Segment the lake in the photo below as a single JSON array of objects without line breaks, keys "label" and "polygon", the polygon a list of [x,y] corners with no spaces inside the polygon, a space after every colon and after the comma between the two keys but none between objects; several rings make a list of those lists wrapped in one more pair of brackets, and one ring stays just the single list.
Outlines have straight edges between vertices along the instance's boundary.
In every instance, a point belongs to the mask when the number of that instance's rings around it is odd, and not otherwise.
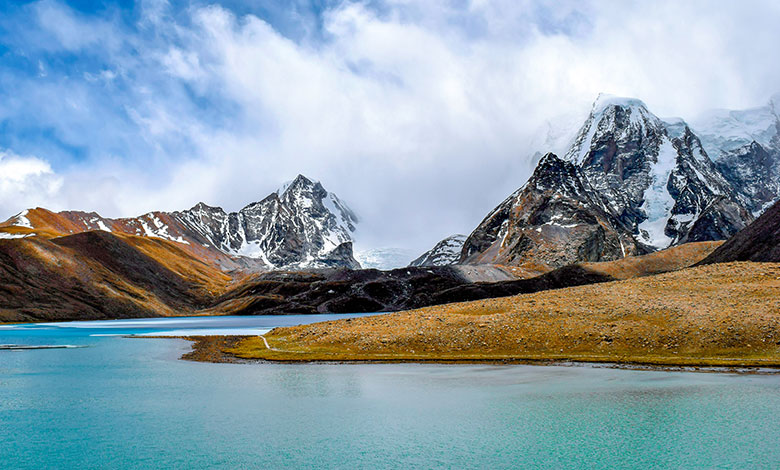
[{"label": "lake", "polygon": [[587,367],[509,365],[204,364],[178,360],[190,343],[177,339],[124,338],[126,334],[262,333],[272,327],[346,317],[342,315],[315,316],[210,317],[0,326],[0,344],[86,346],[81,348],[14,351],[0,350],[0,467],[6,468],[518,468],[780,468],[780,375],[643,371]]}]

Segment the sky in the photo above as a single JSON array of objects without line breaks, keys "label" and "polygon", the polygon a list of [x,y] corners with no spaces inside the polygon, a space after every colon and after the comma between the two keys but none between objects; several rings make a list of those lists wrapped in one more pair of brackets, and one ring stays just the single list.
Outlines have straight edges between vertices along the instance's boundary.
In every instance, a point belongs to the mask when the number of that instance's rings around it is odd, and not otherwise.
[{"label": "sky", "polygon": [[598,1],[484,0],[294,1],[248,0],[212,1],[145,0],[137,2],[95,0],[0,1],[0,220],[28,207],[95,211],[110,217],[139,215],[152,210],[181,210],[201,201],[233,211],[260,199],[300,173],[317,180],[349,204],[362,218],[357,247],[401,247],[422,251],[452,233],[469,233],[493,207],[526,181],[540,152],[561,151],[561,135],[574,135],[599,92],[640,98],[659,116],[691,117],[711,108],[742,109],[762,105],[780,89],[780,67],[776,50],[780,40],[780,1]]}]

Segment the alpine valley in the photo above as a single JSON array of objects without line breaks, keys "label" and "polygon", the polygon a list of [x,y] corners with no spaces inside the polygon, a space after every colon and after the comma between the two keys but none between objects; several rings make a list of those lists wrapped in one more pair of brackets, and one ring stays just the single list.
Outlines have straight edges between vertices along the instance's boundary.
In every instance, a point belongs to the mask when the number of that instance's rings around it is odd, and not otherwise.
[{"label": "alpine valley", "polygon": [[[710,255],[722,242],[735,236],[780,199],[780,122],[776,96],[766,106],[750,110],[713,112],[689,124],[681,119],[659,119],[638,99],[599,95],[580,129],[570,129],[570,144],[565,154],[542,153],[529,180],[491,211],[469,235],[450,235],[402,269],[362,269],[352,250],[360,219],[347,205],[318,182],[301,175],[274,192],[234,213],[202,203],[183,211],[149,213],[133,218],[108,219],[93,212],[68,211],[55,213],[41,208],[25,210],[0,225],[0,321],[72,320],[187,315],[330,313],[391,311],[513,295],[647,276],[688,268]],[[363,259],[398,259],[397,255],[380,251]]]}]

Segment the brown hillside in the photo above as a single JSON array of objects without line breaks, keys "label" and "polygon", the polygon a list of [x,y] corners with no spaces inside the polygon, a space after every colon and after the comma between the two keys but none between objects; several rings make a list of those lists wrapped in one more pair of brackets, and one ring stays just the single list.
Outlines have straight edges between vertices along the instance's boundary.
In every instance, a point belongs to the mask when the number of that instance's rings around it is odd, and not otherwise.
[{"label": "brown hillside", "polygon": [[[148,238],[175,244],[179,249],[204,262],[229,270],[241,269],[243,265],[232,257],[217,250],[206,247],[194,240],[190,240],[185,243],[177,243],[155,237],[141,237],[137,226],[132,225],[133,219],[103,219],[95,212],[67,211],[56,213],[43,208],[36,208],[25,211],[24,216],[33,228],[16,226],[16,216],[0,223],[0,231],[10,233],[31,233],[44,238],[56,238],[76,234],[96,231],[93,221],[100,220],[110,225],[111,234],[121,237]],[[173,227],[178,227],[166,213],[154,213],[157,218]],[[181,231],[174,231],[175,236],[181,236]]]},{"label": "brown hillside", "polygon": [[[41,237],[31,237],[20,239],[0,240],[0,321],[25,321],[122,318],[162,316],[189,314],[210,304],[229,282],[229,278],[219,271],[185,255],[172,244],[161,241],[137,240],[127,237],[121,238],[105,232],[87,232],[48,240]],[[128,240],[144,248],[138,249],[131,245]],[[155,260],[143,251],[155,254]]]},{"label": "brown hillside", "polygon": [[366,361],[479,361],[502,360],[567,360],[658,364],[780,366],[780,264],[758,263],[731,263],[691,268],[666,274],[495,299],[426,308],[381,316],[329,322],[273,330],[266,337],[273,350],[267,349],[261,339],[246,339],[229,352],[239,357],[291,361],[333,360]]}]

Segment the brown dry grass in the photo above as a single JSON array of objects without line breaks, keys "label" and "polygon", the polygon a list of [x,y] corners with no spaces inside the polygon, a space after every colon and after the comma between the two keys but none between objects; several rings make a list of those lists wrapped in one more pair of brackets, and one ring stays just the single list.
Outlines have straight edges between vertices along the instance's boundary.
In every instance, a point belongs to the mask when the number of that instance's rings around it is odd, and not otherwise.
[{"label": "brown dry grass", "polygon": [[[593,262],[583,262],[578,264],[589,270],[608,275],[618,279],[626,279],[673,271],[689,267],[704,259],[718,247],[724,243],[722,240],[712,242],[696,242],[688,243],[645,255],[637,256],[629,256],[615,261]],[[541,275],[551,271],[547,265],[533,260],[526,260],[517,265],[495,265],[517,279],[526,279]]]},{"label": "brown dry grass", "polygon": [[238,357],[285,361],[512,361],[561,360],[678,365],[780,366],[780,264],[758,263],[730,263],[685,269],[680,271],[635,279],[542,292],[533,294],[432,307],[381,316],[328,322],[273,330],[266,337],[273,350],[266,349],[260,338],[246,339],[227,351]]},{"label": "brown dry grass", "polygon": [[645,255],[639,256],[631,256],[614,261],[603,262],[581,263],[582,266],[590,270],[611,276],[617,279],[626,279],[679,270],[691,266],[704,259],[718,247],[724,243],[723,241],[715,241],[711,242],[702,242],[688,243]]}]

